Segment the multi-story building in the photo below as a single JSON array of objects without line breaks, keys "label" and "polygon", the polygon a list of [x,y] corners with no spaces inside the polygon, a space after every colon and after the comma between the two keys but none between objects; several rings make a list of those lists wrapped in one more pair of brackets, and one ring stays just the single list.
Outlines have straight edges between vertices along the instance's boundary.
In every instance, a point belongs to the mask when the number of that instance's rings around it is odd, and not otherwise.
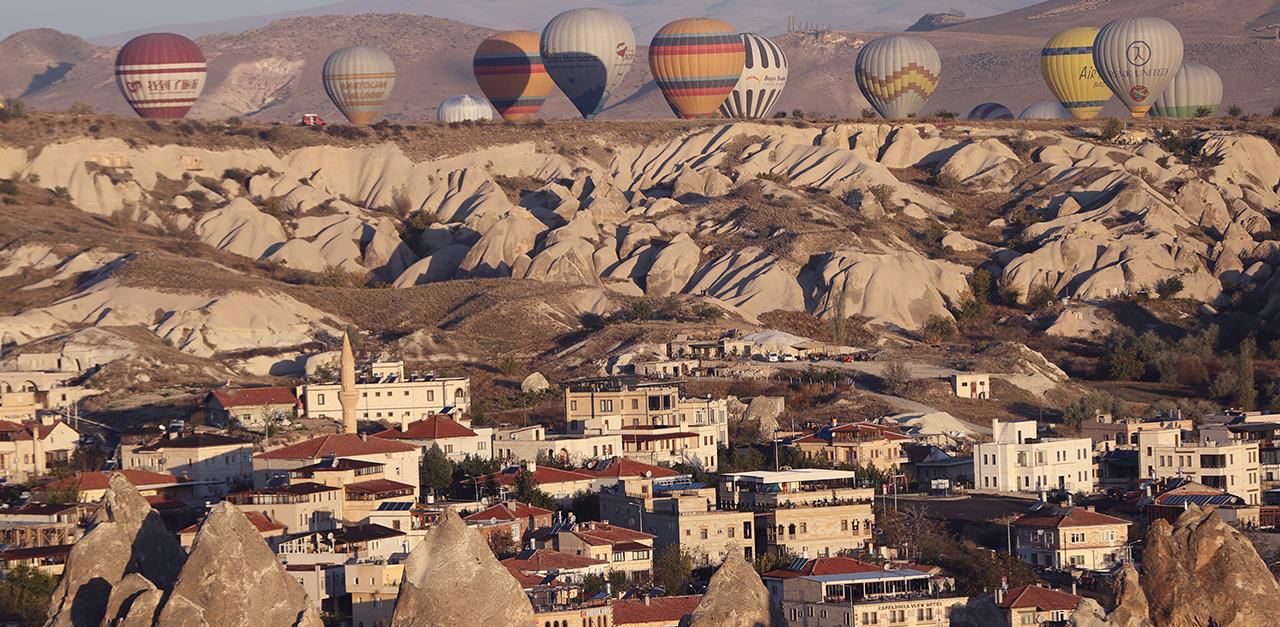
[{"label": "multi-story building", "polygon": [[1014,530],[1018,557],[1023,561],[1034,566],[1064,569],[1106,571],[1118,564],[1129,561],[1128,536],[1129,521],[1095,512],[1088,508],[1069,506],[1064,508],[1025,514],[1015,519],[1010,523]]},{"label": "multi-story building", "polygon": [[346,591],[351,597],[351,617],[353,625],[367,627],[388,627],[391,623],[403,574],[404,564],[399,561],[371,560],[345,564],[344,574]]},{"label": "multi-story building", "polygon": [[824,458],[832,463],[868,466],[887,472],[902,468],[908,461],[902,446],[911,442],[909,437],[893,426],[867,422],[830,425],[794,441],[792,445],[809,458]]},{"label": "multi-story building", "polygon": [[1151,419],[1128,418],[1118,419],[1107,413],[1099,412],[1091,419],[1085,420],[1081,425],[1081,434],[1091,440],[1096,450],[1102,451],[1121,450],[1136,450],[1138,443],[1138,434],[1143,431],[1165,429],[1179,429],[1190,432],[1194,427],[1193,420],[1176,417],[1163,417]]},{"label": "multi-story building", "polygon": [[639,598],[621,599],[614,600],[611,604],[613,619],[611,624],[615,627],[679,627],[694,610],[702,599],[702,595],[670,596],[654,597],[644,595]]},{"label": "multi-story building", "polygon": [[290,472],[334,459],[367,461],[382,465],[383,478],[413,486],[416,491],[419,486],[419,468],[422,452],[420,447],[398,441],[355,434],[331,434],[273,449],[255,455],[253,459],[254,475],[254,485],[261,488],[288,482]]},{"label": "multi-story building", "polygon": [[873,510],[874,488],[856,486],[856,473],[848,471],[812,469],[798,469],[785,471],[760,471],[722,475],[718,493],[720,508],[754,513],[755,519],[757,552],[767,551],[784,552],[803,557],[831,557],[841,552],[869,549],[873,539],[874,515]]},{"label": "multi-story building", "polygon": [[246,512],[257,512],[278,523],[285,525],[289,534],[339,529],[341,525],[344,496],[341,488],[308,482],[293,484],[278,488],[265,488],[228,494],[226,499]]},{"label": "multi-story building", "polygon": [[1239,496],[1249,505],[1261,505],[1261,468],[1258,442],[1229,440],[1218,442],[1203,438],[1199,441],[1185,441],[1181,429],[1166,429],[1139,432],[1140,471],[1143,478],[1156,480],[1183,478]]},{"label": "multi-story building", "polygon": [[1009,492],[1037,492],[1051,490],[1088,493],[1094,491],[1096,474],[1092,453],[1092,442],[1086,438],[1040,438],[1036,421],[1004,422],[992,420],[993,442],[974,445],[974,476],[976,489]]},{"label": "multi-story building", "polygon": [[651,578],[653,562],[653,549],[655,536],[612,524],[593,521],[557,527],[543,540],[538,541],[541,546],[549,544],[557,551],[599,560],[607,563],[607,570],[626,573],[630,581],[641,584]]},{"label": "multi-story building", "polygon": [[1273,421],[1263,421],[1252,420],[1248,417],[1243,417],[1234,422],[1222,424],[1209,424],[1201,427],[1200,434],[1202,438],[1210,441],[1224,443],[1257,443],[1258,449],[1262,488],[1264,491],[1280,487],[1280,416]]},{"label": "multi-story building", "polygon": [[444,454],[452,461],[459,462],[470,456],[482,459],[491,459],[492,453],[493,428],[474,427],[469,419],[460,414],[457,420],[447,415],[434,415],[412,422],[402,421],[401,427],[390,429],[374,434],[375,437],[394,440],[415,445],[423,449],[424,454],[434,446],[439,446]]},{"label": "multi-story building", "polygon": [[494,459],[517,463],[538,460],[540,456],[565,463],[580,464],[621,454],[623,450],[621,434],[580,435],[548,434],[546,427],[538,424],[525,427],[499,428],[495,433],[492,445]]},{"label": "multi-story building", "polygon": [[1067,624],[1082,598],[1062,591],[1049,589],[1038,586],[1028,585],[1004,591],[997,590],[997,605],[1005,621],[1001,627],[1058,627]]},{"label": "multi-story building", "polygon": [[604,576],[609,571],[608,562],[582,555],[561,552],[553,549],[526,549],[514,557],[502,560],[501,563],[509,570],[528,576],[546,577],[552,575],[563,582],[581,584],[584,578],[591,575]]},{"label": "multi-story building", "polygon": [[478,493],[495,489],[499,498],[505,498],[515,492],[518,480],[522,474],[528,473],[533,483],[541,490],[550,496],[566,504],[571,500],[574,495],[593,491],[596,479],[590,475],[546,466],[540,466],[533,462],[527,462],[523,465],[507,467],[496,473],[475,478],[468,478],[463,484],[477,487]]},{"label": "multi-story building", "polygon": [[184,506],[205,506],[205,500],[195,496],[195,492],[202,489],[201,482],[181,479],[165,473],[157,473],[136,469],[124,469],[117,471],[105,471],[83,472],[47,484],[44,490],[66,493],[80,503],[97,503],[103,498],[109,489],[111,475],[120,474],[155,506],[167,505]]},{"label": "multi-story building", "polygon": [[74,455],[80,435],[77,431],[61,420],[46,419],[19,423],[0,419],[0,477],[11,483],[21,483],[45,474],[52,465],[68,461]]},{"label": "multi-story building", "polygon": [[847,558],[832,557],[797,560],[787,567],[765,573],[762,577],[769,592],[775,615],[783,617],[785,627],[846,627],[852,625],[890,625],[896,627],[934,627],[950,625],[952,609],[967,603],[967,597],[956,595],[951,580],[913,566],[878,566]]},{"label": "multi-story building", "polygon": [[204,406],[208,415],[209,424],[221,426],[235,425],[247,430],[257,432],[265,432],[271,424],[296,418],[301,404],[291,387],[259,387],[257,388],[225,388],[211,391],[204,399]]},{"label": "multi-story building", "polygon": [[237,486],[251,485],[253,473],[252,442],[214,433],[172,431],[164,436],[141,446],[120,446],[121,468],[163,473],[202,482],[201,488],[196,493],[195,497],[216,501]]},{"label": "multi-story building", "polygon": [[602,519],[655,536],[654,547],[658,554],[673,544],[688,553],[699,567],[720,564],[729,550],[737,551],[751,561],[755,554],[754,514],[733,509],[718,509],[715,488],[684,488],[662,489],[660,495],[650,480],[625,480],[600,492],[600,511]]},{"label": "multi-story building", "polygon": [[[356,415],[359,420],[387,421],[397,425],[403,420],[411,421],[442,413],[465,412],[469,410],[470,396],[470,381],[468,377],[440,377],[429,375],[406,375],[404,362],[374,362],[362,371],[356,382],[357,398]],[[317,383],[308,383],[299,387],[298,396],[302,399],[307,418],[340,420],[342,410],[337,398],[342,386],[338,381]]]},{"label": "multi-story building", "polygon": [[497,533],[507,533],[515,543],[521,544],[533,530],[551,527],[554,513],[552,511],[536,507],[517,501],[505,501],[465,517],[464,520],[468,525],[476,528],[486,535]]},{"label": "multi-story building", "polygon": [[573,380],[563,383],[567,433],[578,435],[619,434],[622,438],[622,455],[648,463],[687,464],[715,470],[718,446],[727,441],[728,408],[726,400],[682,399],[676,382],[645,382],[633,377],[606,377]]}]

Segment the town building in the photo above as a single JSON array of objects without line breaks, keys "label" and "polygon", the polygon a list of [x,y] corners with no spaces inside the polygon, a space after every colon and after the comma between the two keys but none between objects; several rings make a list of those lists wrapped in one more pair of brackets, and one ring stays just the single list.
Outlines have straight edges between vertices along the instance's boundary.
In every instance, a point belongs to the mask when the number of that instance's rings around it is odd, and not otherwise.
[{"label": "town building", "polygon": [[498,498],[505,499],[514,494],[517,488],[517,481],[522,474],[530,473],[532,482],[542,491],[566,505],[574,495],[593,491],[596,479],[590,475],[529,462],[521,466],[510,466],[496,473],[475,478],[469,478],[462,483],[466,485],[477,485],[480,492],[496,491]]},{"label": "town building", "polygon": [[587,464],[575,471],[594,477],[596,488],[601,489],[613,486],[627,479],[647,480],[657,485],[671,485],[688,483],[690,476],[665,467],[649,464],[624,457],[612,457]]},{"label": "town building", "polygon": [[1183,478],[1178,478],[1159,482],[1152,482],[1146,485],[1155,495],[1142,498],[1143,512],[1149,524],[1162,518],[1172,524],[1191,505],[1216,512],[1221,519],[1230,524],[1241,526],[1255,526],[1260,523],[1261,509],[1258,504],[1248,504],[1242,497]]},{"label": "town building", "polygon": [[281,487],[255,489],[230,494],[225,498],[245,512],[257,512],[269,519],[285,525],[289,534],[338,529],[343,519],[342,510],[344,494],[342,488],[308,482],[292,484]]},{"label": "town building", "polygon": [[518,545],[523,544],[524,540],[536,529],[548,528],[552,526],[554,512],[517,501],[504,501],[463,518],[468,525],[474,527],[487,536],[496,533],[506,533]]},{"label": "town building", "polygon": [[66,561],[74,544],[64,544],[39,547],[19,548],[9,548],[0,550],[0,572],[7,572],[19,566],[24,566],[54,576],[59,576],[63,573]]},{"label": "town building", "polygon": [[1004,591],[997,591],[997,606],[1005,620],[1004,627],[1055,627],[1067,624],[1082,598],[1073,594],[1032,585],[1028,585]]},{"label": "town building", "polygon": [[52,466],[69,461],[74,454],[81,435],[64,421],[51,419],[46,414],[41,421],[33,420],[19,423],[0,419],[0,478],[10,483],[23,483],[46,474]]},{"label": "town building", "polygon": [[1043,508],[1039,511],[1020,516],[1010,523],[1016,538],[1016,548],[1019,559],[1033,566],[1065,570],[1109,571],[1118,565],[1130,561],[1128,538],[1129,521],[1099,513],[1084,507],[1069,506],[1064,508]]},{"label": "town building", "polygon": [[545,549],[524,549],[517,556],[502,560],[501,563],[510,570],[528,576],[535,576],[543,578],[553,575],[559,580],[573,584],[581,584],[584,578],[590,575],[605,576],[608,571],[608,562],[586,556]]},{"label": "town building", "polygon": [[[354,410],[358,419],[368,421],[386,421],[396,425],[405,420],[413,421],[437,414],[470,411],[470,381],[468,377],[439,377],[432,375],[406,374],[404,362],[373,362],[359,373],[354,383],[357,395]],[[341,382],[306,383],[298,388],[307,418],[340,420],[342,409],[338,396],[342,388]]]},{"label": "town building", "polygon": [[46,486],[45,490],[65,493],[73,496],[79,503],[98,503],[109,489],[109,479],[112,474],[122,474],[154,507],[164,504],[203,506],[204,500],[196,497],[195,493],[204,488],[200,482],[181,479],[165,473],[157,473],[135,469],[126,469],[117,471],[82,472],[67,478],[51,482]]},{"label": "town building", "polygon": [[236,427],[250,431],[261,433],[266,433],[269,427],[297,418],[301,404],[291,387],[257,387],[255,388],[227,388],[214,390],[207,394],[203,402],[210,425],[225,427]]},{"label": "town building", "polygon": [[944,482],[936,485],[944,485],[947,490],[959,486],[972,486],[974,479],[974,468],[973,457],[954,455],[935,445],[929,444],[903,446],[908,461],[903,469],[911,480],[917,482],[922,489],[929,488],[937,482]]},{"label": "town building", "polygon": [[1261,468],[1258,442],[1228,440],[1220,442],[1204,439],[1197,441],[1184,440],[1181,429],[1163,429],[1139,432],[1140,471],[1144,479],[1163,480],[1177,478],[1186,479],[1239,496],[1249,505],[1261,505]]},{"label": "town building", "polygon": [[12,548],[31,548],[74,544],[83,536],[85,527],[81,522],[88,522],[93,508],[80,503],[62,504],[29,503],[18,507],[0,509],[0,544]]},{"label": "town building", "polygon": [[[272,520],[261,512],[252,510],[243,512],[248,520],[257,530],[268,546],[274,553],[280,544],[287,539],[287,526],[281,523]],[[196,536],[203,523],[202,520],[179,530],[178,536],[181,546],[189,551],[193,545]]]},{"label": "town building", "polygon": [[725,474],[721,476],[717,497],[721,509],[754,513],[756,552],[770,551],[806,557],[830,557],[845,551],[858,551],[871,549],[874,525],[873,503],[874,488],[857,486],[856,473],[848,471],[815,469],[797,469],[781,471],[760,471]]},{"label": "town building", "polygon": [[1022,492],[1035,493],[1051,490],[1088,493],[1094,491],[1096,475],[1092,452],[1092,443],[1086,438],[1040,438],[1036,421],[1003,422],[993,419],[992,426],[993,441],[974,445],[974,476],[976,489],[1003,492]]},{"label": "town building", "polygon": [[1093,418],[1085,420],[1081,425],[1081,434],[1091,440],[1096,450],[1100,451],[1123,450],[1136,450],[1138,445],[1138,434],[1143,431],[1151,430],[1178,429],[1189,432],[1195,428],[1192,420],[1175,417],[1160,417],[1152,419],[1129,418],[1119,419],[1109,413],[1097,412]]},{"label": "town building", "polygon": [[958,373],[950,375],[949,380],[953,395],[961,398],[986,400],[991,398],[990,375],[973,373]]},{"label": "town building", "polygon": [[667,355],[671,358],[686,358],[720,360],[751,357],[756,346],[755,343],[734,335],[727,335],[716,339],[696,338],[683,334],[677,337],[667,344]]},{"label": "town building", "polygon": [[489,460],[492,456],[493,428],[475,427],[465,415],[459,414],[456,420],[448,415],[437,414],[412,422],[402,419],[401,426],[376,433],[374,436],[415,445],[423,449],[423,455],[434,446],[439,446],[442,451],[451,461],[458,462],[462,461],[468,456]]},{"label": "town building", "polygon": [[492,445],[494,458],[513,463],[536,461],[541,457],[569,464],[582,464],[590,461],[622,454],[623,450],[622,436],[616,433],[608,434],[582,434],[578,435],[548,434],[546,427],[538,424],[525,427],[499,428],[495,433]]},{"label": "town building", "polygon": [[662,359],[637,361],[632,364],[633,372],[637,377],[648,379],[677,379],[694,375],[700,370],[700,361],[696,359],[680,359]]},{"label": "town building", "polygon": [[601,518],[614,524],[654,535],[654,547],[658,554],[667,547],[674,545],[687,552],[698,566],[711,566],[720,564],[729,550],[740,552],[748,560],[755,559],[754,514],[733,509],[718,509],[715,488],[703,488],[695,486],[656,486],[648,480],[625,480],[612,487],[601,490],[599,498]]},{"label": "town building", "polygon": [[626,573],[632,583],[645,583],[652,577],[654,535],[603,522],[590,521],[557,526],[537,542],[541,546],[549,546],[558,551],[606,562],[608,571]]},{"label": "town building", "polygon": [[346,459],[366,461],[383,465],[383,478],[419,488],[419,469],[422,452],[419,446],[393,440],[354,434],[343,433],[326,435],[265,451],[254,456],[254,485],[259,488],[287,483],[291,471],[332,459]]},{"label": "town building", "polygon": [[200,482],[200,487],[195,494],[196,498],[215,501],[238,486],[244,487],[252,484],[253,468],[252,455],[253,445],[249,441],[214,433],[172,431],[159,438],[140,446],[120,446],[121,468],[162,473]]},{"label": "town building", "polygon": [[1261,486],[1264,491],[1280,487],[1280,416],[1274,421],[1250,420],[1247,416],[1230,423],[1205,425],[1201,427],[1200,434],[1205,440],[1222,443],[1256,443],[1259,448],[1259,465],[1261,476]]},{"label": "town building", "polygon": [[613,615],[612,626],[617,627],[679,627],[682,623],[696,608],[702,599],[701,595],[651,597],[646,595],[640,598],[614,600],[611,604]]},{"label": "town building", "polygon": [[793,441],[792,445],[807,457],[825,459],[834,464],[845,464],[872,467],[885,472],[891,472],[904,466],[907,461],[903,446],[911,442],[910,438],[895,427],[871,422],[856,422],[828,426]]},{"label": "town building", "polygon": [[728,410],[726,400],[682,399],[678,383],[666,381],[642,381],[634,377],[603,377],[563,381],[566,424],[566,432],[576,435],[618,434],[622,436],[623,456],[653,464],[690,464],[712,470],[716,467],[718,446],[727,441]]},{"label": "town building", "polygon": [[346,564],[344,569],[345,589],[351,598],[351,623],[356,627],[388,627],[391,623],[403,575],[404,566],[402,561],[369,560],[350,563]]},{"label": "town building", "polygon": [[954,594],[954,581],[917,566],[880,566],[840,557],[800,559],[784,568],[765,573],[762,577],[768,590],[774,614],[783,618],[785,627],[846,627],[852,625],[890,625],[896,627],[933,627],[950,625],[951,611],[967,602],[967,597]]}]

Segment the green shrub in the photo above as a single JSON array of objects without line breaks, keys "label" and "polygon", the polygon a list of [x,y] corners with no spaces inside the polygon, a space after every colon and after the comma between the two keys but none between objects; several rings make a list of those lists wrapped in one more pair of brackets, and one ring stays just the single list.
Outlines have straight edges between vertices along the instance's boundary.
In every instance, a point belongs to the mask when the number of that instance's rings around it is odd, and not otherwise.
[{"label": "green shrub", "polygon": [[1232,105],[1227,108],[1226,112],[1228,116],[1234,118],[1239,119],[1244,116],[1244,112],[1242,108],[1238,105]]},{"label": "green shrub", "polygon": [[1113,142],[1120,138],[1122,134],[1126,131],[1127,127],[1126,123],[1119,119],[1115,118],[1109,118],[1103,125],[1100,134],[1102,140],[1109,142]]},{"label": "green shrub", "polygon": [[1178,277],[1174,276],[1162,280],[1158,282],[1155,289],[1161,299],[1169,299],[1175,297],[1184,290],[1184,286],[1183,281]]}]

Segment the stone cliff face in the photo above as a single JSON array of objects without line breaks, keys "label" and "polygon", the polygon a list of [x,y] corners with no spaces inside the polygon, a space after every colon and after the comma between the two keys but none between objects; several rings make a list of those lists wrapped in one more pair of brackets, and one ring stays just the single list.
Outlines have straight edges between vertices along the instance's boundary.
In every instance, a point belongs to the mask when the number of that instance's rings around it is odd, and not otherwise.
[{"label": "stone cliff face", "polygon": [[61,581],[54,594],[46,627],[95,627],[116,617],[107,610],[126,611],[144,589],[171,589],[187,557],[175,537],[168,533],[159,517],[139,492],[122,475],[112,475],[109,488],[96,515],[94,527],[72,549]]},{"label": "stone cliff face", "polygon": [[1121,572],[1115,584],[1116,608],[1108,614],[1097,602],[1091,599],[1082,600],[1070,620],[1071,627],[1153,627],[1149,614],[1148,602],[1142,589],[1137,571],[1131,566],[1126,566]]},{"label": "stone cliff face", "polygon": [[728,551],[726,559],[711,578],[706,593],[686,622],[687,627],[769,627],[771,619],[768,592],[758,574],[738,551]]},{"label": "stone cliff face", "polygon": [[532,625],[534,616],[531,604],[518,583],[494,556],[479,532],[468,527],[456,513],[448,511],[438,526],[430,530],[405,563],[404,575],[392,621],[392,627],[449,627],[465,625]]},{"label": "stone cliff face", "polygon": [[1259,627],[1276,624],[1280,598],[1280,586],[1245,535],[1228,525],[1215,513],[1192,506],[1172,525],[1158,520],[1149,530],[1144,556],[1145,572],[1143,587],[1150,605],[1151,617],[1156,627],[1199,627],[1212,624],[1222,627]]},{"label": "stone cliff face", "polygon": [[63,578],[54,594],[46,627],[249,627],[253,626],[322,627],[319,615],[299,584],[288,575],[252,524],[234,505],[224,502],[216,506],[204,522],[189,557],[140,493],[121,475],[113,475],[93,528],[72,550]]}]

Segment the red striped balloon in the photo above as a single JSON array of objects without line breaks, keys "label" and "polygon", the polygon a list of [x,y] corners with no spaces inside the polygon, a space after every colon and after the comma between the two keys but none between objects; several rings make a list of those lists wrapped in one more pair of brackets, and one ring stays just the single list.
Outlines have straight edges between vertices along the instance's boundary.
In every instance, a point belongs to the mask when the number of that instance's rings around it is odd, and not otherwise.
[{"label": "red striped balloon", "polygon": [[745,50],[742,38],[734,28],[725,22],[708,18],[688,18],[669,23],[656,33],[649,48],[649,58],[652,74],[671,108],[682,119],[710,117],[721,105],[737,83],[745,63]]},{"label": "red striped balloon", "polygon": [[180,35],[168,33],[154,33],[137,37],[127,43],[117,54],[115,71],[118,85],[123,96],[139,116],[146,119],[171,119],[184,117],[195,103],[203,90],[207,72],[206,60],[199,47],[189,39]]}]

